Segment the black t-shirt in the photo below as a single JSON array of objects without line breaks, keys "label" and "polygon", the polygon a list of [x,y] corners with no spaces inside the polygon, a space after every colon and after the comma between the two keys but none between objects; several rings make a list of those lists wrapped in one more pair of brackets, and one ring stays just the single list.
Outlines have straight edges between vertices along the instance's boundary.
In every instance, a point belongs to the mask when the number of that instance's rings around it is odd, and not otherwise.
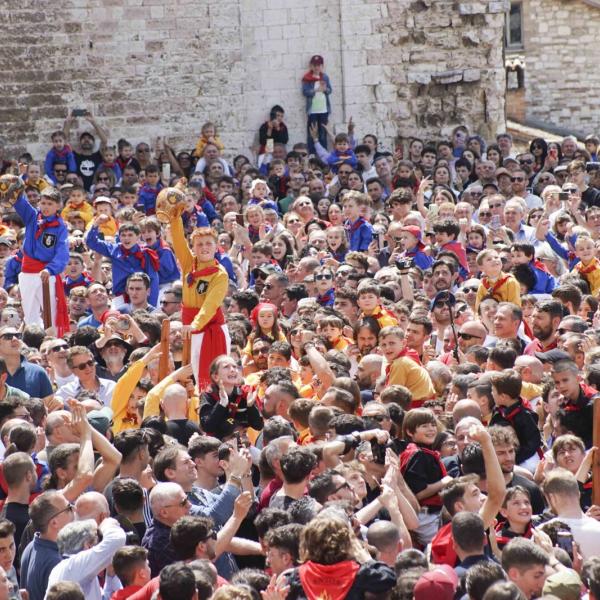
[{"label": "black t-shirt", "polygon": [[582,201],[587,207],[596,206],[600,206],[600,192],[597,188],[589,187],[582,193]]},{"label": "black t-shirt", "polygon": [[181,444],[187,447],[189,440],[194,433],[202,434],[199,427],[193,422],[188,419],[167,420],[166,427],[166,434],[178,440],[177,441]]},{"label": "black t-shirt", "polygon": [[89,191],[92,184],[94,174],[103,161],[101,154],[98,150],[90,155],[84,155],[77,152],[74,152],[75,159],[77,167],[77,174],[82,178],[85,190]]},{"label": "black t-shirt", "polygon": [[18,546],[24,531],[29,521],[29,505],[13,502],[4,504],[0,516],[9,520],[15,525],[15,533],[14,537],[15,543]]}]

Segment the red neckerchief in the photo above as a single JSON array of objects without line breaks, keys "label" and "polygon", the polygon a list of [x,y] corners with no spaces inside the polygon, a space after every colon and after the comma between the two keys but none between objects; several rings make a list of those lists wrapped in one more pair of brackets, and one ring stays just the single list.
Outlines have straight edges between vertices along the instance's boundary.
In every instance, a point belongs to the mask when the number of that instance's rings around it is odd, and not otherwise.
[{"label": "red neckerchief", "polygon": [[149,248],[140,248],[135,252],[130,249],[125,248],[121,243],[120,248],[122,253],[125,258],[132,256],[139,260],[142,270],[145,270],[146,262],[146,255],[152,264],[155,271],[158,271],[159,267],[159,260],[157,255],[155,251]]},{"label": "red neckerchief", "polygon": [[540,261],[536,259],[533,259],[530,263],[533,268],[542,271],[547,274],[551,274],[550,273],[546,266]]},{"label": "red neckerchief", "polygon": [[186,282],[190,287],[193,286],[197,279],[215,274],[219,271],[218,262],[214,259],[214,265],[206,267],[202,269],[197,269],[197,259],[194,259],[194,269],[187,274],[186,278]]},{"label": "red neckerchief", "polygon": [[317,75],[315,75],[312,71],[308,71],[303,75],[302,80],[304,82],[313,82],[322,81],[324,78],[322,73]]},{"label": "red neckerchief", "polygon": [[508,522],[502,522],[498,523],[495,529],[496,533],[496,539],[499,546],[502,547],[507,544],[513,539],[517,537],[528,539],[532,539],[533,533],[533,527],[531,521],[529,523],[526,530],[523,534],[517,534],[509,530]]},{"label": "red neckerchief", "polygon": [[575,268],[582,274],[588,274],[593,272],[597,270],[598,268],[598,262],[596,258],[594,258],[590,263],[589,265],[585,266],[584,267],[582,262],[578,263]]},{"label": "red neckerchief", "polygon": [[354,582],[360,566],[357,562],[350,560],[346,560],[331,565],[327,565],[308,561],[299,567],[299,575],[303,590],[308,600],[342,600],[346,598]]},{"label": "red neckerchief", "polygon": [[353,233],[357,230],[367,221],[362,217],[359,217],[354,223],[348,222],[346,226],[346,227],[351,235]]},{"label": "red neckerchief", "polygon": [[335,289],[331,288],[325,294],[317,296],[317,302],[322,306],[326,306],[334,297],[334,290]]},{"label": "red neckerchief", "polygon": [[55,217],[51,220],[47,220],[39,213],[37,221],[37,229],[34,236],[36,240],[40,238],[43,233],[47,228],[56,227],[61,226],[61,220]]},{"label": "red neckerchief", "polygon": [[[410,460],[419,450],[434,457],[441,472],[440,479],[447,475],[446,469],[441,459],[440,453],[424,446],[418,445],[412,442],[407,445],[405,450],[400,455],[400,468],[402,473],[404,474],[408,466]],[[438,493],[419,501],[422,506],[442,506],[442,501],[440,495]]]},{"label": "red neckerchief", "polygon": [[387,316],[391,317],[397,320],[395,316],[389,311],[381,306],[382,305],[377,305],[377,306],[373,312],[369,315],[364,315],[364,316],[372,318],[378,321],[381,317]]},{"label": "red neckerchief", "polygon": [[[506,275],[506,276],[497,280],[493,285],[487,276],[483,276],[481,280],[485,288],[488,292],[488,295],[494,296],[494,295],[507,280],[509,279],[510,275]],[[491,292],[490,290],[491,287]]]}]

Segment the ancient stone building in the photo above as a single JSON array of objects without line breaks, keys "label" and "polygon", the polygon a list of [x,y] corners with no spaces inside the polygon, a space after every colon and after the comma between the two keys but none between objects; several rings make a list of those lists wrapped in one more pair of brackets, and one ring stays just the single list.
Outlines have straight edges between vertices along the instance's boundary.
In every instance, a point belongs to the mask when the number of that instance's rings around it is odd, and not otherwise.
[{"label": "ancient stone building", "polygon": [[600,132],[600,113],[597,100],[600,90],[600,79],[597,68],[597,54],[594,49],[600,34],[600,0],[512,0],[507,30],[507,57],[508,80],[507,111],[509,117],[534,126],[559,131],[575,131],[581,135]]},{"label": "ancient stone building", "polygon": [[175,147],[192,146],[204,121],[215,120],[228,150],[247,150],[273,103],[285,106],[292,140],[305,139],[304,101],[300,91],[300,80],[311,54],[323,54],[333,87],[333,122],[338,127],[352,116],[359,127],[358,133],[374,132],[390,145],[395,137],[418,133],[434,137],[448,133],[455,124],[464,123],[486,135],[504,129],[504,73],[502,40],[507,0],[169,0],[57,0],[51,4],[37,0],[5,0],[0,5],[3,28],[3,83],[0,87],[0,132],[12,146],[25,146],[39,159],[48,147],[50,133],[60,126],[69,108],[89,108],[110,132],[112,143],[121,135],[135,142],[166,134]]}]

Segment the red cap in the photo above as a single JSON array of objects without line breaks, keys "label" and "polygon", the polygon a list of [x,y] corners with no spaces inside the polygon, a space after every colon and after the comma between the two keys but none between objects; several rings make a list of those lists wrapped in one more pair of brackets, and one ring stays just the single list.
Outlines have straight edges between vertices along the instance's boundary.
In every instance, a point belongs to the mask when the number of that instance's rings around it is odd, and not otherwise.
[{"label": "red cap", "polygon": [[404,231],[414,236],[417,240],[417,246],[422,250],[425,246],[422,241],[422,233],[420,227],[413,225],[408,226],[403,226],[400,231]]},{"label": "red cap", "polygon": [[309,64],[314,65],[323,65],[324,63],[323,57],[319,55],[313,55],[310,60]]},{"label": "red cap", "polygon": [[434,569],[423,574],[416,583],[413,594],[414,600],[453,600],[458,584],[458,578],[454,570],[449,565],[436,565]]}]

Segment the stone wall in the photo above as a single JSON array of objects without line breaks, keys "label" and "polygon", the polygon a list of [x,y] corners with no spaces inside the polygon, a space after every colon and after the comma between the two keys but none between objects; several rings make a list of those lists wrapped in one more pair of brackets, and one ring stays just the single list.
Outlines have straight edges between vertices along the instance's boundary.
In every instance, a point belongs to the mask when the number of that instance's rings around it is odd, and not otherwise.
[{"label": "stone wall", "polygon": [[600,36],[600,2],[589,0],[528,0],[523,3],[525,74],[526,120],[583,133],[600,132],[600,113],[597,99],[600,92],[600,73],[597,67],[597,53],[594,49]]},{"label": "stone wall", "polygon": [[204,121],[216,120],[229,154],[239,151],[249,152],[257,130],[273,104],[284,105],[292,141],[305,140],[305,113],[299,82],[312,54],[323,54],[333,87],[333,124],[338,130],[352,115],[360,135],[373,131],[388,145],[398,136],[419,134],[435,138],[445,135],[457,124],[465,123],[486,136],[504,128],[504,75],[502,49],[503,20],[508,0],[170,0],[54,0],[4,0],[0,6],[0,17],[5,25],[3,43],[4,67],[0,98],[0,133],[13,146],[26,147],[40,159],[48,147],[49,133],[60,127],[69,108],[89,108],[110,132],[111,142],[122,136],[135,142],[166,134],[175,147],[192,146]]}]

